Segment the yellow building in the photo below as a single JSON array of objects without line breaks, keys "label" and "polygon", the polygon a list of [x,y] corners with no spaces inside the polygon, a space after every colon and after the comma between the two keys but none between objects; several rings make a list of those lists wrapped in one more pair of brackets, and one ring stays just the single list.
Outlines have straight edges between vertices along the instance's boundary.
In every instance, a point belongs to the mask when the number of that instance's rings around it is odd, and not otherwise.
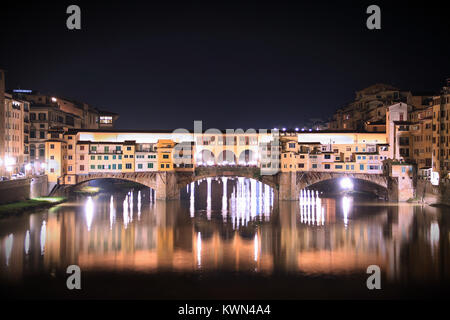
[{"label": "yellow building", "polygon": [[299,133],[295,136],[287,135],[281,137],[281,172],[298,171],[326,171],[378,174],[382,173],[383,160],[388,159],[388,147],[385,133],[329,132],[318,132],[314,133]]},{"label": "yellow building", "polygon": [[67,151],[67,142],[63,138],[64,131],[58,130],[52,130],[48,132],[48,138],[45,142],[45,158],[46,160],[45,171],[48,176],[48,181],[53,184],[58,183],[64,183],[64,180],[59,180],[65,177],[66,173],[66,169],[67,163],[66,159]]},{"label": "yellow building", "polygon": [[162,139],[157,141],[157,150],[158,170],[161,171],[174,171],[172,153],[175,146],[176,145],[174,141],[169,139]]},{"label": "yellow building", "polygon": [[134,172],[135,170],[135,141],[125,141],[123,144],[123,148],[122,167],[122,172]]}]

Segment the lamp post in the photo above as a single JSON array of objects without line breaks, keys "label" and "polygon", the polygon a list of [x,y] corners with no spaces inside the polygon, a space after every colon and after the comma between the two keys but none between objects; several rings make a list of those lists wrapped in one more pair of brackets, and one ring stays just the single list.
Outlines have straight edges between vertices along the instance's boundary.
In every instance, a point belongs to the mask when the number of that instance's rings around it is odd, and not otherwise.
[{"label": "lamp post", "polygon": [[5,165],[6,169],[11,179],[12,172],[16,162],[14,158],[7,156],[5,158]]},{"label": "lamp post", "polygon": [[25,175],[28,176],[32,169],[32,167],[31,163],[27,163],[25,166]]}]

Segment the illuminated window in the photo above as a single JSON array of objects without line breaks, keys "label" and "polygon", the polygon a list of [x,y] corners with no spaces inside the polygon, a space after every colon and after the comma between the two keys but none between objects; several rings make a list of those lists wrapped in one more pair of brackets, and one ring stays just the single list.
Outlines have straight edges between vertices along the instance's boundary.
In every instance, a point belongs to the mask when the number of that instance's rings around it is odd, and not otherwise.
[{"label": "illuminated window", "polygon": [[112,124],[113,120],[112,121],[112,116],[100,116],[100,118],[99,122],[102,124]]}]

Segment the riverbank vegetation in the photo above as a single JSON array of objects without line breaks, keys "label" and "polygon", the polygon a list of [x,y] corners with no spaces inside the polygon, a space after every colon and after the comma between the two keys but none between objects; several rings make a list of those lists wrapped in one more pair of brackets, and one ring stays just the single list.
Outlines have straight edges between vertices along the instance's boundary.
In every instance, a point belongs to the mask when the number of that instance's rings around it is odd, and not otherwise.
[{"label": "riverbank vegetation", "polygon": [[48,208],[66,201],[66,197],[40,197],[17,202],[0,205],[0,218],[18,214],[30,210]]}]

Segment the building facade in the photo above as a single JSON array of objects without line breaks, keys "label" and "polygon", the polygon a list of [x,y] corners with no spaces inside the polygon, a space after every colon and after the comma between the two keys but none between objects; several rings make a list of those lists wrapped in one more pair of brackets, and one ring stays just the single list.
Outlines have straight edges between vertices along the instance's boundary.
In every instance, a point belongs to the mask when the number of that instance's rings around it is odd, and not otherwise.
[{"label": "building facade", "polygon": [[[0,176],[10,178],[15,174],[33,174],[45,172],[46,166],[49,162],[49,152],[46,148],[49,139],[58,139],[60,131],[65,131],[76,128],[97,129],[101,128],[112,129],[119,116],[115,113],[104,111],[81,102],[55,96],[45,95],[32,90],[18,89],[5,92],[5,71],[0,70]],[[67,154],[66,158],[71,158],[75,156]],[[75,161],[70,159],[62,159],[62,161]]]}]

